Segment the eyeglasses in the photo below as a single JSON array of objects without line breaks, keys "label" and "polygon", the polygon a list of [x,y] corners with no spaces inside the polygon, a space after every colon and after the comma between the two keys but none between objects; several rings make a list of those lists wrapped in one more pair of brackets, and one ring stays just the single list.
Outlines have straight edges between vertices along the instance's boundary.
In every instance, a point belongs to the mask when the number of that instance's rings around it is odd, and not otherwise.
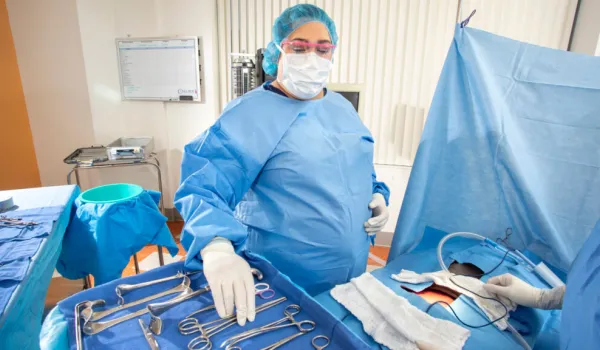
[{"label": "eyeglasses", "polygon": [[322,56],[327,56],[331,55],[336,46],[330,43],[312,43],[304,41],[289,41],[285,40],[287,41],[282,41],[281,46],[286,52],[291,53],[307,53],[313,51]]}]

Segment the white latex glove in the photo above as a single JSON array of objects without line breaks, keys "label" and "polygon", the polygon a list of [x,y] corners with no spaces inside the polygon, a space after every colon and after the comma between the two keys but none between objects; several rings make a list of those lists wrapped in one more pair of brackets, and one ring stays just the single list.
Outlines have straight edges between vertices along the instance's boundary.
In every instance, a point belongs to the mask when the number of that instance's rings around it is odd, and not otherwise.
[{"label": "white latex glove", "polygon": [[371,202],[369,203],[369,207],[372,211],[372,216],[364,225],[366,231],[369,235],[373,235],[379,232],[383,229],[389,218],[389,211],[387,207],[385,199],[383,195],[379,193],[373,194]]},{"label": "white latex glove", "polygon": [[215,305],[218,315],[222,318],[233,314],[235,305],[238,324],[243,327],[248,319],[251,323],[255,317],[255,289],[253,276],[249,264],[241,257],[235,253],[232,243],[228,240],[220,237],[216,237],[200,252],[203,261],[204,269],[204,273],[210,287]]},{"label": "white latex glove", "polygon": [[563,297],[565,290],[565,286],[558,287],[551,289],[542,289],[536,288],[510,274],[504,274],[489,279],[483,286],[485,290],[497,296],[500,301],[507,304],[507,300],[523,306],[548,310],[562,308]]},{"label": "white latex glove", "polygon": [[430,344],[425,341],[416,341],[417,348],[420,350],[441,350],[439,349],[438,349],[434,346]]}]

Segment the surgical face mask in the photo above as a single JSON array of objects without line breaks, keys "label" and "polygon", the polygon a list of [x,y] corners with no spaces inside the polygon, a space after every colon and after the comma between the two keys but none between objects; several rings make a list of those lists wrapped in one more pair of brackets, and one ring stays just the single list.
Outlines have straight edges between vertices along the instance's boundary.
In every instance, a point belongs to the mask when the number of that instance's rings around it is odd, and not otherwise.
[{"label": "surgical face mask", "polygon": [[283,65],[283,72],[278,80],[289,93],[301,99],[310,99],[318,95],[326,85],[332,66],[332,62],[328,59],[321,57],[314,52],[297,54],[295,53],[284,53],[282,49],[278,47],[282,55]]}]

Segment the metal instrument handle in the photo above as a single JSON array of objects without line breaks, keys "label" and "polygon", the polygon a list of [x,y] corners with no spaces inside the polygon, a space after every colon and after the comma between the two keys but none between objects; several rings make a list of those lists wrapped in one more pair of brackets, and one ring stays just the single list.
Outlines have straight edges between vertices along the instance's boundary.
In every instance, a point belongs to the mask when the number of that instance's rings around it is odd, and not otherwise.
[{"label": "metal instrument handle", "polygon": [[74,314],[76,345],[76,349],[78,350],[82,350],[83,348],[81,331],[80,320],[79,312],[80,306],[87,302],[81,302],[77,304],[76,305],[74,309]]},{"label": "metal instrument handle", "polygon": [[[311,342],[314,348],[318,350],[321,350],[325,348],[330,344],[330,340],[327,336],[323,335],[318,335],[313,338]],[[325,344],[321,345],[317,345],[316,342],[319,339],[325,339]]]},{"label": "metal instrument handle", "polygon": [[160,317],[160,315],[172,307],[194,297],[207,292],[210,290],[210,286],[205,286],[205,287],[193,292],[190,292],[191,290],[184,292],[177,297],[169,301],[161,303],[151,304],[147,305],[147,309],[151,316],[150,324],[149,329],[155,334],[160,335],[162,331],[162,320]]},{"label": "metal instrument handle", "polygon": [[[197,337],[192,339],[188,344],[188,350],[200,350],[211,349],[212,345],[208,337],[204,336],[205,335],[201,335]],[[197,347],[201,345],[203,346],[201,347]]]},{"label": "metal instrument handle", "polygon": [[[306,332],[298,332],[281,340],[262,349],[260,350],[274,350],[300,336],[306,334]],[[231,350],[235,347],[233,347],[229,349]]]},{"label": "metal instrument handle", "polygon": [[[246,340],[262,334],[269,333],[269,332],[285,328],[295,326],[299,329],[300,332],[305,333],[310,332],[316,328],[316,323],[312,321],[301,321],[297,322],[279,325],[268,327],[261,327],[261,329],[257,329],[244,336],[235,337],[235,340],[231,341],[228,346],[232,346],[244,340]],[[309,326],[307,329],[302,326],[307,323]],[[222,347],[224,343],[223,342]]]},{"label": "metal instrument handle", "polygon": [[198,290],[192,292],[191,289],[186,290],[178,296],[168,301],[160,303],[156,303],[147,305],[147,309],[151,315],[157,317],[172,307],[178,304],[194,297],[200,295],[209,291],[210,287],[206,286]]},{"label": "metal instrument handle", "polygon": [[[118,311],[134,306],[146,303],[147,302],[164,296],[181,292],[184,292],[190,289],[190,278],[184,275],[182,275],[177,278],[183,277],[183,280],[181,284],[177,286],[166,291],[161,292],[129,303],[111,309],[94,312],[92,310],[92,315],[91,320],[93,321],[101,319]],[[172,275],[168,280],[174,279]]]},{"label": "metal instrument handle", "polygon": [[109,321],[101,322],[86,322],[83,327],[84,333],[88,335],[93,335],[98,333],[106,329],[118,324],[143,315],[149,311],[145,308],[133,313],[129,314],[119,318],[114,319]]},{"label": "metal instrument handle", "polygon": [[123,297],[125,295],[133,290],[145,287],[164,282],[179,278],[185,277],[185,275],[178,271],[176,275],[150,281],[148,281],[136,284],[120,284],[116,286],[115,290],[117,295],[119,299],[119,305],[125,304]]},{"label": "metal instrument handle", "polygon": [[158,350],[160,349],[159,345],[157,341],[146,325],[143,321],[142,319],[138,319],[141,328],[151,350]]}]

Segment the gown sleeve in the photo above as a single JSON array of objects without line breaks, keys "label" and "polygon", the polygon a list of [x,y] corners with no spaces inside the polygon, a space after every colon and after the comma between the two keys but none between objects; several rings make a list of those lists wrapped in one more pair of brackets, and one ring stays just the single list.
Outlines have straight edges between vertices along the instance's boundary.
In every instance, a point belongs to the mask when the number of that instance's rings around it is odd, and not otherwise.
[{"label": "gown sleeve", "polygon": [[232,106],[227,108],[212,127],[185,146],[181,168],[181,180],[179,188],[175,195],[175,205],[185,222],[180,242],[187,251],[186,268],[202,269],[200,250],[216,236],[230,239],[238,253],[247,238],[247,230],[234,216],[234,209],[247,192],[294,119],[291,115],[284,117],[259,107],[265,104],[243,98],[232,102]]},{"label": "gown sleeve", "polygon": [[376,173],[374,167],[373,168],[372,172],[373,190],[373,194],[378,193],[382,194],[386,200],[386,204],[389,205],[390,191],[387,185],[383,182],[381,182],[377,181],[377,178]]}]

